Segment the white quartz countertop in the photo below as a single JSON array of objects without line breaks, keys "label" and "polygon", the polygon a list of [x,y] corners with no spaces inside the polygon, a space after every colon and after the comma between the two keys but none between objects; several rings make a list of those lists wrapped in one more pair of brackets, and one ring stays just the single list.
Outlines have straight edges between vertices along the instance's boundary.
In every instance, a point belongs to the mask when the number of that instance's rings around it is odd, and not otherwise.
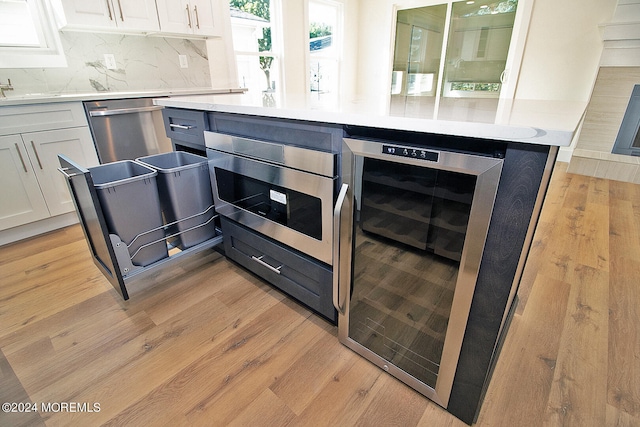
[{"label": "white quartz countertop", "polygon": [[169,98],[156,99],[155,104],[163,106],[216,112],[220,112],[338,124],[412,131],[538,144],[553,146],[569,146],[577,129],[586,108],[587,102],[522,100],[511,101],[504,105],[500,114],[500,123],[482,123],[439,120],[394,116],[372,110],[371,103],[363,102],[344,103],[338,107],[330,108],[311,108],[306,101],[300,102],[290,99],[273,105],[265,106],[247,94],[237,94],[221,96],[211,94],[194,96],[173,96]]},{"label": "white quartz countertop", "polygon": [[187,89],[174,89],[138,91],[102,92],[70,93],[44,93],[20,94],[14,95],[10,91],[6,93],[6,97],[0,99],[0,107],[5,106],[16,106],[34,104],[80,101],[90,101],[131,98],[140,98],[147,97],[152,98],[174,96],[197,95],[223,95],[237,93],[242,93],[243,89],[226,89],[204,88],[191,88]]}]

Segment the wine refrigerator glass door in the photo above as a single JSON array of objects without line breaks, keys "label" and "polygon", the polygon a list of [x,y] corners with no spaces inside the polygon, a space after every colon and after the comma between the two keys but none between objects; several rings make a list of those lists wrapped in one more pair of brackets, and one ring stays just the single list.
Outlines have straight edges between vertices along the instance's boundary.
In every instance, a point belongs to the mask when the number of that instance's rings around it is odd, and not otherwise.
[{"label": "wine refrigerator glass door", "polygon": [[[349,287],[340,282],[338,300],[345,300],[340,306],[339,333],[342,342],[439,404],[446,407],[451,389],[490,219],[502,165],[502,159],[455,153],[424,150],[395,146],[366,141],[345,139],[353,156],[343,158],[343,164],[348,163],[344,176],[351,177],[349,196],[351,201],[345,205],[352,212],[342,215],[352,232],[350,256],[340,256],[349,259],[349,267],[340,262],[340,269],[349,269],[351,274],[340,273],[343,282],[349,281]],[[406,157],[397,153],[410,152]]]}]

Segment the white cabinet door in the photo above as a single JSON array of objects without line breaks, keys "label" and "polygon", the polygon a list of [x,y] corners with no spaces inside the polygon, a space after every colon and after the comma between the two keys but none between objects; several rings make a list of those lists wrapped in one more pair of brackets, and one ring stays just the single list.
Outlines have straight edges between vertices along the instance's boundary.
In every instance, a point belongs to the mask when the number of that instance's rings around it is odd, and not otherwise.
[{"label": "white cabinet door", "polygon": [[42,192],[51,216],[63,214],[75,210],[64,176],[56,169],[59,167],[58,154],[63,154],[84,167],[95,166],[99,164],[89,129],[84,127],[28,133],[23,134],[22,138],[26,146]]},{"label": "white cabinet door", "polygon": [[194,33],[205,36],[217,36],[221,35],[220,23],[222,19],[222,14],[219,6],[221,1],[217,0],[190,0],[192,16],[192,22]]},{"label": "white cabinet door", "polygon": [[191,20],[189,0],[157,0],[158,17],[160,22],[160,28],[162,32],[186,34],[193,32],[190,26]]},{"label": "white cabinet door", "polygon": [[222,31],[220,23],[222,19],[221,6],[221,0],[157,0],[158,17],[160,22],[160,28],[163,33],[185,34],[205,36],[220,36]]},{"label": "white cabinet door", "polygon": [[49,212],[38,183],[35,173],[20,135],[0,136],[0,167],[2,171],[0,178],[0,229],[6,229],[42,219],[49,217]]},{"label": "white cabinet door", "polygon": [[62,25],[71,29],[116,31],[123,30],[139,32],[158,31],[159,27],[155,0],[57,0],[54,5],[61,4],[63,13]]},{"label": "white cabinet door", "polygon": [[159,31],[159,27],[158,18],[155,0],[112,0],[112,5],[116,18],[118,28],[145,31]]},{"label": "white cabinet door", "polygon": [[110,0],[61,0],[66,25],[82,28],[116,28],[115,14]]}]

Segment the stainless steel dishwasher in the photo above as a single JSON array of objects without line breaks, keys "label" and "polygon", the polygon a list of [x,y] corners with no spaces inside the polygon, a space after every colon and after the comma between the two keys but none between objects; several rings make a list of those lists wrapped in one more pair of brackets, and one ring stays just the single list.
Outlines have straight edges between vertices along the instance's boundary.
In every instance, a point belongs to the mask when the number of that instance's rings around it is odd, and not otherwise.
[{"label": "stainless steel dishwasher", "polygon": [[165,133],[161,111],[163,107],[154,105],[152,98],[132,98],[130,99],[121,99],[84,102],[84,106],[88,119],[100,162],[105,163],[122,160],[129,160],[150,155],[173,151],[171,141]]}]

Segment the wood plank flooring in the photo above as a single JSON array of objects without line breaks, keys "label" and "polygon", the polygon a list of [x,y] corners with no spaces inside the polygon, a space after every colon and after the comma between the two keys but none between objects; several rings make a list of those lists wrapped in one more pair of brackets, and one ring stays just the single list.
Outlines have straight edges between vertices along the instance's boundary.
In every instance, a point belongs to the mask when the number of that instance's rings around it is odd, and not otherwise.
[{"label": "wood plank flooring", "polygon": [[[0,413],[0,426],[87,426],[91,425],[136,426],[464,426],[459,420],[338,343],[336,328],[213,251],[136,284],[129,301],[123,301],[94,267],[79,226],[74,226],[0,249],[0,401],[38,404],[38,413]],[[477,426],[640,426],[640,186],[565,173],[566,164],[557,164],[519,290],[519,303],[478,419]],[[55,411],[62,403],[87,404],[94,412]],[[42,411],[42,404],[52,404],[48,411]]]}]

